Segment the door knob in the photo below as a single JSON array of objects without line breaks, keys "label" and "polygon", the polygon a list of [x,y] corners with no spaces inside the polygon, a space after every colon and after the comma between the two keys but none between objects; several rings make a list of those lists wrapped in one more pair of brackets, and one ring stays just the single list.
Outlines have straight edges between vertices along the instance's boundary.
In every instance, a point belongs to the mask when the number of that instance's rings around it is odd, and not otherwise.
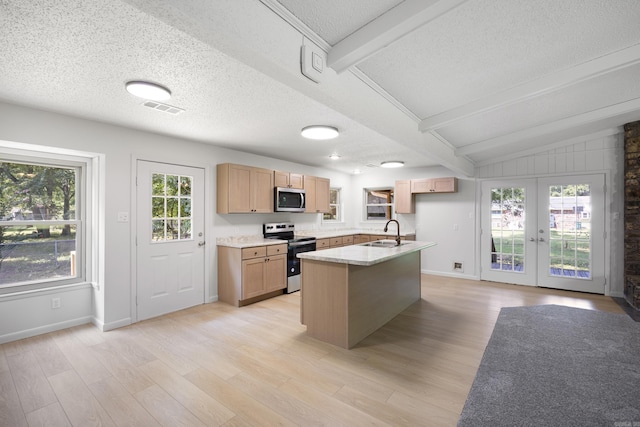
[{"label": "door knob", "polygon": [[200,241],[198,244],[198,246],[203,246],[207,243],[204,241]]}]

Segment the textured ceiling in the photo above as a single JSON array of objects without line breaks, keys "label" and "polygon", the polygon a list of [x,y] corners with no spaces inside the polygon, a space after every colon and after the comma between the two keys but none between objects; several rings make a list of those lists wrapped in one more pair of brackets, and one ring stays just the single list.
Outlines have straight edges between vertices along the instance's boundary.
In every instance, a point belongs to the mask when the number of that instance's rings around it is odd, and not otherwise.
[{"label": "textured ceiling", "polygon": [[[0,101],[35,107],[350,173],[392,158],[405,161],[410,168],[441,164],[460,174],[472,175],[474,167],[495,159],[514,156],[527,149],[619,132],[621,124],[640,119],[640,3],[636,0],[431,0],[330,0],[319,2],[296,0],[115,0],[107,2],[95,0],[1,0],[0,5]],[[167,85],[174,95],[168,103],[185,110],[174,117],[145,107],[123,89],[125,81],[144,78]],[[317,50],[327,62],[317,84],[300,73],[300,47],[304,44]],[[300,128],[321,122],[340,128],[340,138],[327,142],[310,142],[299,137]],[[333,151],[343,156],[338,162],[327,159]]]}]

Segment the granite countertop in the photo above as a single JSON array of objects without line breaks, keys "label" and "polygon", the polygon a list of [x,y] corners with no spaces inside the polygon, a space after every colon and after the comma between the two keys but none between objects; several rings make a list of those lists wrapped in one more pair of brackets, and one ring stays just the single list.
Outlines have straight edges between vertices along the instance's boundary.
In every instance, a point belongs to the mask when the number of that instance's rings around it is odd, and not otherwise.
[{"label": "granite countertop", "polygon": [[389,247],[378,247],[366,246],[366,243],[355,245],[326,249],[317,251],[300,253],[296,257],[303,259],[355,265],[368,266],[383,262],[391,259],[428,248],[436,245],[436,242],[416,241],[403,241],[401,246]]},{"label": "granite countertop", "polygon": [[[384,233],[383,228],[377,229],[347,229],[325,230],[312,230],[296,231],[296,236],[303,237],[315,237],[319,239],[345,236],[359,234],[384,235],[394,239],[397,234],[393,225],[390,231]],[[415,235],[415,231],[400,232],[401,236]]]},{"label": "granite countertop", "polygon": [[242,248],[260,246],[283,244],[287,244],[287,240],[267,239],[263,238],[263,236],[260,235],[256,236],[242,236],[232,237],[218,238],[215,243],[219,246],[223,246],[237,248]]}]

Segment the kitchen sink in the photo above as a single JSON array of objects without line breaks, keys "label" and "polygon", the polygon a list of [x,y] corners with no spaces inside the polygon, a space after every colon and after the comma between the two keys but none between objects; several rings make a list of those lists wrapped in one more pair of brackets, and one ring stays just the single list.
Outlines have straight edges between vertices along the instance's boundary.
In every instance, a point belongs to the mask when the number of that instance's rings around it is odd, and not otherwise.
[{"label": "kitchen sink", "polygon": [[[378,247],[386,248],[390,248],[399,246],[397,242],[393,240],[377,240],[379,241],[375,241],[361,244],[361,246]],[[403,245],[407,244],[407,242],[402,242],[401,241],[400,246]]]}]

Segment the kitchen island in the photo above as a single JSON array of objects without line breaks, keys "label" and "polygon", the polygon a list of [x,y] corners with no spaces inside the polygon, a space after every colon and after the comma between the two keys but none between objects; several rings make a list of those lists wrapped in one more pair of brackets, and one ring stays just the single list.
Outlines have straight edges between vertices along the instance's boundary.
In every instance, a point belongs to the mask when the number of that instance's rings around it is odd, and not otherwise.
[{"label": "kitchen island", "polygon": [[317,339],[348,349],[382,326],[413,303],[421,299],[421,272],[420,251],[436,245],[435,242],[403,241],[400,246],[395,246],[396,242],[392,240],[380,241],[303,253],[297,256],[302,260],[301,297],[301,323],[307,326],[307,334]]}]

